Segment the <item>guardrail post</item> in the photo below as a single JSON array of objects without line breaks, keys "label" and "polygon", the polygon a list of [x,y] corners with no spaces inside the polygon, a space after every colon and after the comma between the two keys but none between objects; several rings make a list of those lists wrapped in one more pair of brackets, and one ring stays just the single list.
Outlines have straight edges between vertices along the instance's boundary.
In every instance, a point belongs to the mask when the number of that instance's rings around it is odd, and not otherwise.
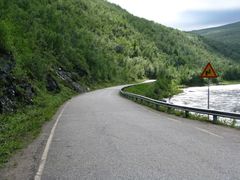
[{"label": "guardrail post", "polygon": [[213,123],[216,124],[217,124],[218,120],[217,115],[213,115]]},{"label": "guardrail post", "polygon": [[141,103],[141,99],[139,97],[138,101],[139,105]]},{"label": "guardrail post", "polygon": [[189,116],[189,111],[185,111],[185,117],[188,118]]}]

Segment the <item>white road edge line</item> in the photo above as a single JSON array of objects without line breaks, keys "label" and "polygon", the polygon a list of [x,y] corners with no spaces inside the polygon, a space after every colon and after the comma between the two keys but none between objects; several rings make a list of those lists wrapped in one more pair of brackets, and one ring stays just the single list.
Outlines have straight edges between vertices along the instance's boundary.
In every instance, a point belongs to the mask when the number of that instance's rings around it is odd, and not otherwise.
[{"label": "white road edge line", "polygon": [[57,118],[57,119],[52,129],[47,141],[44,151],[41,158],[39,167],[37,172],[34,178],[34,180],[41,180],[41,176],[42,176],[45,165],[47,158],[51,143],[52,143],[53,136],[57,125],[65,109],[65,108],[69,102],[67,102],[64,106]]},{"label": "white road edge line", "polygon": [[201,131],[214,136],[220,138],[224,138],[224,137],[211,132],[205,129],[200,128],[196,127],[195,128]]}]

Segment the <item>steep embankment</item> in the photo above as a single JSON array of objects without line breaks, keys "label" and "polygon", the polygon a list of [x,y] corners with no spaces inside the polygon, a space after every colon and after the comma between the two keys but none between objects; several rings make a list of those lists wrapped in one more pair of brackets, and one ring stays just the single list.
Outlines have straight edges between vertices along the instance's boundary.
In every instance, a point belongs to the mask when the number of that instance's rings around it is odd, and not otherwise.
[{"label": "steep embankment", "polygon": [[165,79],[174,79],[180,83],[191,82],[196,71],[201,71],[202,66],[208,61],[212,61],[221,74],[232,62],[228,61],[208,47],[198,36],[178,31],[131,15],[117,6],[108,3],[102,0],[70,0],[66,1],[60,0],[21,0],[0,0],[0,7],[0,111],[2,115],[0,115],[0,164],[6,161],[13,151],[22,147],[25,137],[36,135],[43,122],[51,118],[57,107],[74,94],[83,92],[98,85],[133,81],[146,77],[155,78],[160,74],[169,74]]}]

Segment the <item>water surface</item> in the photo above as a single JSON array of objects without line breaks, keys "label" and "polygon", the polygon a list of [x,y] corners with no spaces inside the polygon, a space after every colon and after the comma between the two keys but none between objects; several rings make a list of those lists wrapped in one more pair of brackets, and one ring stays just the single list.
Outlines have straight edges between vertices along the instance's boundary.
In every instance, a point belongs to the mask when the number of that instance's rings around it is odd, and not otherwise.
[{"label": "water surface", "polygon": [[[230,112],[236,112],[240,113],[240,84],[236,84],[238,85],[228,85],[210,86],[210,109],[219,110]],[[171,98],[170,101],[171,102],[175,104],[188,106],[202,108],[207,108],[207,105],[208,87],[189,87],[191,88],[187,88],[183,89],[183,93],[178,94]]]},{"label": "water surface", "polygon": [[[230,112],[240,113],[240,84],[235,84],[237,85],[226,85],[210,86],[210,109],[219,110],[223,111]],[[183,89],[183,92],[177,95],[173,96],[170,100],[170,102],[174,104],[187,106],[201,108],[207,109],[208,86],[204,87],[192,87]],[[239,124],[240,122],[239,120],[237,124]]]}]

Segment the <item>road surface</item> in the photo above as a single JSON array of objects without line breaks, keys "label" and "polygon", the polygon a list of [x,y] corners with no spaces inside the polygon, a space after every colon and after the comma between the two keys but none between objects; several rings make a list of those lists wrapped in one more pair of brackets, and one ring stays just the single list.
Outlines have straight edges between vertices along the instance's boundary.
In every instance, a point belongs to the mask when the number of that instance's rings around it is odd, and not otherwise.
[{"label": "road surface", "polygon": [[114,87],[83,94],[73,99],[66,105],[61,114],[50,144],[46,161],[41,163],[42,171],[36,178],[44,180],[65,179],[82,180],[137,180],[178,179],[201,180],[205,179],[218,180],[235,180],[240,179],[240,131],[207,123],[180,118],[153,110],[135,103],[119,96],[119,91],[120,87]]}]

